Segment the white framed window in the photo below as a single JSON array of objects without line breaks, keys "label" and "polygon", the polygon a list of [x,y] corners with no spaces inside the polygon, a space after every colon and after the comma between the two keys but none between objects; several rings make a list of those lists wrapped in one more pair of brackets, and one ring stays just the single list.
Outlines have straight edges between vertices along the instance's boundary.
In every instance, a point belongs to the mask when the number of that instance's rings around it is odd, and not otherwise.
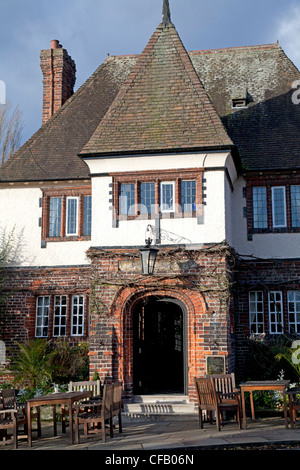
[{"label": "white framed window", "polygon": [[79,203],[78,205],[79,198],[77,197],[67,197],[66,202],[66,234],[67,236],[78,235],[78,209]]},{"label": "white framed window", "polygon": [[289,328],[289,332],[292,333],[300,333],[300,291],[288,291],[287,297],[288,303],[288,308]]},{"label": "white framed window", "polygon": [[253,291],[249,293],[249,310],[250,332],[252,334],[260,334],[264,333],[264,314],[263,295],[263,291]]},{"label": "white framed window", "polygon": [[273,228],[287,227],[286,210],[286,190],[284,186],[280,186],[276,187],[272,187],[272,206]]},{"label": "white framed window", "polygon": [[50,297],[48,296],[38,296],[36,302],[36,319],[35,336],[38,337],[43,338],[48,336],[49,319],[50,303]]},{"label": "white framed window", "polygon": [[270,291],[269,294],[269,332],[272,334],[283,334],[283,312],[282,291]]},{"label": "white framed window", "polygon": [[173,181],[169,182],[161,182],[160,186],[161,192],[161,212],[164,213],[169,212],[174,212],[175,210],[175,183],[176,182]]},{"label": "white framed window", "polygon": [[82,295],[73,295],[72,298],[72,313],[71,332],[71,336],[83,336],[84,334],[84,296]]},{"label": "white framed window", "polygon": [[266,187],[253,187],[253,228],[268,228],[267,202],[267,194]]},{"label": "white framed window", "polygon": [[53,336],[55,337],[66,336],[67,314],[67,296],[63,295],[61,296],[55,296],[54,299],[54,305],[53,328]]}]

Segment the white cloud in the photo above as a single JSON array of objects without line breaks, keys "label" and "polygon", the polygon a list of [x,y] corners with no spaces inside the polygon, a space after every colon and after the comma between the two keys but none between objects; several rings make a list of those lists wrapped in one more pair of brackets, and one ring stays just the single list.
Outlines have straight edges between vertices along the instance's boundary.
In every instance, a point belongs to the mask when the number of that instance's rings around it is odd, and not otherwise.
[{"label": "white cloud", "polygon": [[279,22],[277,32],[277,37],[280,44],[288,56],[294,63],[299,69],[300,65],[300,5],[292,4],[290,8],[286,12]]}]

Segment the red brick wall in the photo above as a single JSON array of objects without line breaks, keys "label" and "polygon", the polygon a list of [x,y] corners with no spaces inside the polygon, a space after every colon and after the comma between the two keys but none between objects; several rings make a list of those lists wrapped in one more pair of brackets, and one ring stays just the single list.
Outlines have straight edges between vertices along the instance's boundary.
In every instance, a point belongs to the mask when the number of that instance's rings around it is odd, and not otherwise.
[{"label": "red brick wall", "polygon": [[225,355],[226,369],[234,367],[231,344],[232,338],[230,311],[224,291],[220,291],[220,279],[227,274],[228,263],[226,251],[220,253],[216,250],[193,253],[194,265],[185,277],[179,270],[177,275],[170,271],[169,262],[186,262],[191,260],[191,254],[180,250],[175,256],[170,254],[169,260],[161,258],[161,263],[156,265],[156,276],[144,277],[134,271],[135,264],[125,272],[120,273],[120,261],[135,255],[134,250],[127,254],[123,251],[107,252],[95,249],[92,253],[93,271],[94,280],[91,297],[90,338],[90,365],[91,375],[97,369],[102,380],[123,380],[125,387],[125,396],[131,397],[133,389],[133,311],[136,304],[142,299],[148,296],[170,297],[181,301],[187,313],[188,388],[190,397],[194,399],[194,390],[193,377],[207,374],[206,357],[212,355]]},{"label": "red brick wall", "polygon": [[48,50],[42,50],[40,56],[40,63],[43,75],[43,124],[59,109],[70,96],[72,96],[75,83],[75,76],[76,68],[74,62],[65,49],[56,45],[57,48],[52,48]]},{"label": "red brick wall", "polygon": [[247,372],[245,366],[249,350],[250,324],[249,315],[249,291],[259,291],[263,292],[264,323],[264,337],[266,341],[270,338],[279,337],[281,335],[274,335],[269,333],[269,318],[268,295],[269,291],[278,291],[282,292],[284,329],[283,334],[289,335],[289,327],[287,297],[288,291],[295,291],[299,290],[300,269],[300,259],[284,260],[265,260],[261,259],[253,260],[242,260],[240,257],[235,267],[234,298],[235,331],[236,339],[236,354],[238,377],[239,381],[247,379]]},{"label": "red brick wall", "polygon": [[[71,341],[75,343],[87,341],[88,335],[88,314],[89,304],[90,270],[89,266],[77,266],[75,267],[39,268],[18,268],[5,270],[5,280],[4,287],[7,297],[4,314],[4,325],[2,329],[1,339],[5,342],[7,357],[11,356],[16,349],[16,342],[25,342],[35,337],[36,299],[39,296],[49,295],[51,299],[51,309],[53,313],[53,301],[54,295],[67,295],[68,299],[67,328],[67,335],[69,338],[70,332],[70,308],[72,295],[84,295],[86,301],[85,326],[84,336],[72,336]],[[50,315],[49,333],[48,339],[52,338],[53,324],[53,316]]]},{"label": "red brick wall", "polygon": [[90,250],[91,266],[44,268],[29,269],[25,268],[11,269],[6,272],[6,287],[12,291],[7,301],[4,340],[7,346],[13,346],[15,341],[22,342],[34,337],[35,329],[36,297],[40,295],[62,295],[83,294],[89,297],[90,317],[86,318],[85,325],[89,327],[85,337],[74,337],[69,340],[89,341],[90,378],[97,369],[102,381],[123,379],[127,398],[133,394],[133,311],[138,302],[147,297],[154,296],[172,298],[181,302],[186,313],[186,322],[187,328],[186,345],[188,368],[188,390],[190,398],[194,399],[194,389],[193,378],[207,373],[206,358],[212,355],[225,357],[226,370],[230,372],[234,370],[233,316],[229,299],[230,287],[227,281],[230,253],[226,247],[218,246],[194,251],[175,248],[171,250],[161,247],[153,276],[141,276],[139,250]]}]

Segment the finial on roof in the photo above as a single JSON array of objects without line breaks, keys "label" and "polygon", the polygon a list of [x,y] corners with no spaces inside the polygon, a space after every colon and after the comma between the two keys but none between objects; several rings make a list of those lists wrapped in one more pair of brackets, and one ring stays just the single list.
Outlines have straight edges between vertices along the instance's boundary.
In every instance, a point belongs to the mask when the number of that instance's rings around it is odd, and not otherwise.
[{"label": "finial on roof", "polygon": [[169,0],[164,0],[163,4],[162,15],[162,22],[165,26],[166,25],[171,23],[171,17],[169,4]]}]

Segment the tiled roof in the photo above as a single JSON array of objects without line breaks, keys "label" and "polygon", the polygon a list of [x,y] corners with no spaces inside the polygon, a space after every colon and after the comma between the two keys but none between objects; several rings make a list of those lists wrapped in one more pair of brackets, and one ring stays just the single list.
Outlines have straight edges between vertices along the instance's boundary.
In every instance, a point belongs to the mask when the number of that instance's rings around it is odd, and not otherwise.
[{"label": "tiled roof", "polygon": [[[89,177],[88,167],[78,155],[83,149],[91,151],[118,152],[131,148],[141,150],[166,151],[188,147],[211,145],[215,146],[234,143],[237,147],[245,170],[291,169],[300,168],[299,148],[300,105],[292,103],[293,82],[300,79],[300,73],[277,44],[189,52],[193,68],[180,41],[171,25],[168,32],[159,26],[142,55],[109,57],[56,114],[29,139],[10,160],[0,167],[0,182],[81,179]],[[144,113],[148,112],[148,123],[141,138],[133,138],[134,148],[121,130],[137,122],[142,132],[144,122],[139,122],[139,115],[135,114],[129,123],[129,113],[121,112],[122,95],[112,104],[122,86],[122,93],[140,102],[131,102],[132,110],[139,105]],[[247,109],[235,110],[231,109],[231,100],[247,93],[248,101]],[[170,58],[166,57],[177,71],[176,75],[170,72],[170,68],[159,63],[158,56],[162,59],[167,55],[166,43],[170,46]],[[143,76],[145,67],[149,67],[147,78],[149,85],[146,94],[138,94],[138,85],[145,87],[147,83]],[[105,137],[105,147],[99,149],[97,141],[105,127],[108,133]],[[136,87],[126,90],[134,81],[131,72],[136,69]],[[124,140],[124,147],[118,146],[114,133]],[[109,121],[114,110],[120,121],[120,129],[116,120]],[[154,93],[158,87],[155,101],[151,104],[151,86]],[[184,85],[188,88],[187,96],[178,89]],[[222,120],[230,139],[222,127],[215,110]],[[187,109],[194,109],[195,115],[188,116]],[[105,126],[99,126],[105,115]],[[191,102],[192,97],[198,105],[195,111],[195,103]],[[207,123],[208,129],[204,129],[203,122]],[[162,79],[165,72],[168,81]],[[194,68],[201,81],[195,75]],[[213,103],[207,98],[207,93]]]},{"label": "tiled roof", "polygon": [[117,96],[88,143],[84,147],[80,155],[99,154],[108,154],[181,149],[219,148],[233,145],[220,119],[203,87],[187,53],[172,23],[159,25],[150,40],[127,79],[122,86]]},{"label": "tiled roof", "polygon": [[[89,139],[106,112],[109,106],[115,97],[122,83],[130,71],[132,65],[130,60],[124,58],[121,60],[107,61],[98,68],[95,72],[69,100],[0,168],[0,182],[13,181],[40,181],[51,180],[84,179],[89,178],[89,168],[78,155],[84,145]],[[127,62],[130,64],[128,69]]]},{"label": "tiled roof", "polygon": [[[215,107],[223,122],[230,137],[238,148],[244,170],[256,170],[293,169],[300,168],[300,140],[299,136],[300,114],[300,106],[293,103],[292,96],[295,91],[293,87],[294,82],[300,79],[300,73],[278,44],[242,47],[203,51],[194,51],[190,53],[193,64],[198,73],[205,88],[211,97]],[[248,101],[247,108],[238,110],[232,110],[231,105],[233,98],[247,97]]]}]

